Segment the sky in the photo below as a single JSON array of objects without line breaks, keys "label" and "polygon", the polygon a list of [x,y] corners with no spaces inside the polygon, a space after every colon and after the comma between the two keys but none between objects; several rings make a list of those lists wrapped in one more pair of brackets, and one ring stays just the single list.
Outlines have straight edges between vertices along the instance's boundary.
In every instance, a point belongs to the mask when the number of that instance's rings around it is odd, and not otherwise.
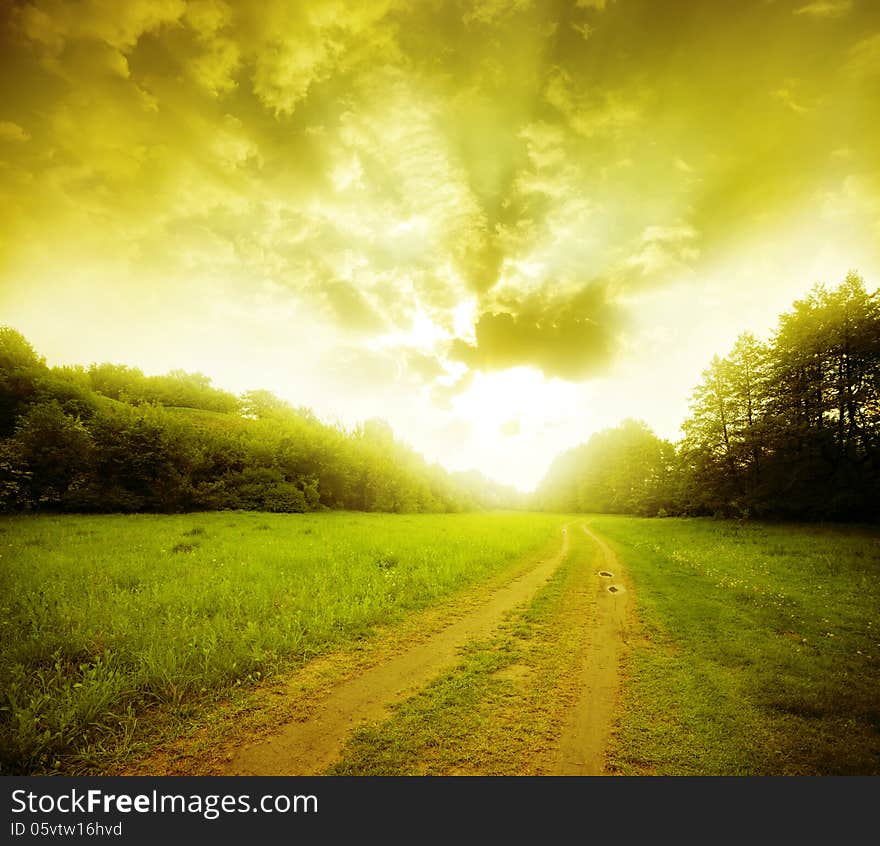
[{"label": "sky", "polygon": [[725,355],[743,330],[767,339],[781,314],[819,282],[835,287],[854,269],[873,291],[880,281],[880,7],[874,0],[411,0],[232,2],[228,0],[0,0],[0,323],[21,331],[50,365],[111,361],[159,374],[178,368],[208,374],[216,386],[237,392],[260,387],[345,427],[375,416],[389,421],[398,438],[451,470],[474,469],[526,491],[536,486],[556,454],[629,417],[645,421],[662,437],[678,439],[690,395],[713,355]]}]

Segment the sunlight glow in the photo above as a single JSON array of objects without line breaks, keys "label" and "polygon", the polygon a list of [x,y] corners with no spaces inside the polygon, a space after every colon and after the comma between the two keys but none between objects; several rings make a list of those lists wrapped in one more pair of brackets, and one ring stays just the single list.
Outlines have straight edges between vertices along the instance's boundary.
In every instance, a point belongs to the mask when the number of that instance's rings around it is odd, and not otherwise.
[{"label": "sunlight glow", "polygon": [[352,425],[367,416],[384,416],[402,439],[448,467],[468,465],[524,488],[534,484],[559,451],[628,416],[642,419],[663,436],[676,438],[694,386],[712,355],[725,355],[741,331],[767,337],[781,314],[819,282],[835,285],[855,269],[873,291],[880,280],[880,95],[876,12],[870,3],[835,4],[833,21],[777,3],[691,5],[672,24],[649,0],[614,3],[368,3],[341,10],[330,1],[199,4],[176,3],[91,4],[76,25],[58,3],[30,0],[0,28],[8,93],[0,126],[0,304],[3,322],[21,331],[53,364],[113,361],[158,373],[179,368],[201,371],[227,390],[268,387],[290,402]]}]

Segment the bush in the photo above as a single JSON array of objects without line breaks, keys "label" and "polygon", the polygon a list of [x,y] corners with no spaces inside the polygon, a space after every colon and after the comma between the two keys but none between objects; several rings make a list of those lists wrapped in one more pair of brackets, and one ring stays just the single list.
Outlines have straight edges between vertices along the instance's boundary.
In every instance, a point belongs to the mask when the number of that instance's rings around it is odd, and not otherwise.
[{"label": "bush", "polygon": [[281,483],[273,486],[266,491],[264,502],[264,506],[267,511],[279,513],[302,513],[310,510],[304,492],[292,483]]}]

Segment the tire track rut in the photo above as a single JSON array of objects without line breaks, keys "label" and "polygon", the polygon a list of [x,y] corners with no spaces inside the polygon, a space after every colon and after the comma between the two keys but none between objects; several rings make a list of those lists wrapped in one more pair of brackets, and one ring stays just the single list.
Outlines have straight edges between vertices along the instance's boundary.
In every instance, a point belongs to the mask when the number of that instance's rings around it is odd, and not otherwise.
[{"label": "tire track rut", "polygon": [[632,610],[632,594],[626,587],[628,580],[621,561],[614,551],[587,526],[583,524],[582,529],[600,550],[601,565],[593,568],[593,588],[596,593],[594,611],[586,632],[586,649],[579,682],[580,694],[578,703],[570,712],[550,771],[551,775],[573,775],[592,776],[605,774],[604,762],[613,727],[620,686],[620,659],[627,640]]}]

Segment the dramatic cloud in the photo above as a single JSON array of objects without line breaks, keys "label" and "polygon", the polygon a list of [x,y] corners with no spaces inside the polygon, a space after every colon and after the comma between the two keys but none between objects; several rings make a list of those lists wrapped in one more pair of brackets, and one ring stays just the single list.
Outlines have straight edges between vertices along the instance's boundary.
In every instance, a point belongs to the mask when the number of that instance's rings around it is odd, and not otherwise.
[{"label": "dramatic cloud", "polygon": [[608,301],[607,286],[592,284],[569,296],[554,298],[549,290],[540,291],[521,300],[509,302],[509,310],[485,312],[479,316],[475,329],[475,344],[459,340],[453,343],[453,356],[475,369],[500,370],[521,366],[535,366],[548,375],[573,380],[584,379],[602,370],[609,362],[616,348],[616,335],[621,329],[621,310]]},{"label": "dramatic cloud", "polygon": [[[720,321],[764,320],[744,304],[762,302],[767,312],[827,274],[878,267],[880,4],[845,0],[709,3],[638,0],[449,0],[322,0],[247,2],[228,0],[24,0],[0,4],[0,309],[56,360],[100,356],[146,367],[189,366],[208,372],[217,360],[232,388],[270,383],[296,401],[340,415],[385,414],[415,433],[419,448],[463,461],[490,455],[485,441],[561,380],[585,403],[588,393],[675,353],[672,343],[721,343]],[[667,392],[677,417],[696,365],[683,362]],[[521,407],[498,409],[483,398],[513,384],[524,386]],[[492,417],[491,425],[461,425],[463,411]],[[470,439],[454,455],[448,452],[455,431]],[[536,466],[551,448],[534,445]],[[544,429],[535,421],[516,437]]]}]

